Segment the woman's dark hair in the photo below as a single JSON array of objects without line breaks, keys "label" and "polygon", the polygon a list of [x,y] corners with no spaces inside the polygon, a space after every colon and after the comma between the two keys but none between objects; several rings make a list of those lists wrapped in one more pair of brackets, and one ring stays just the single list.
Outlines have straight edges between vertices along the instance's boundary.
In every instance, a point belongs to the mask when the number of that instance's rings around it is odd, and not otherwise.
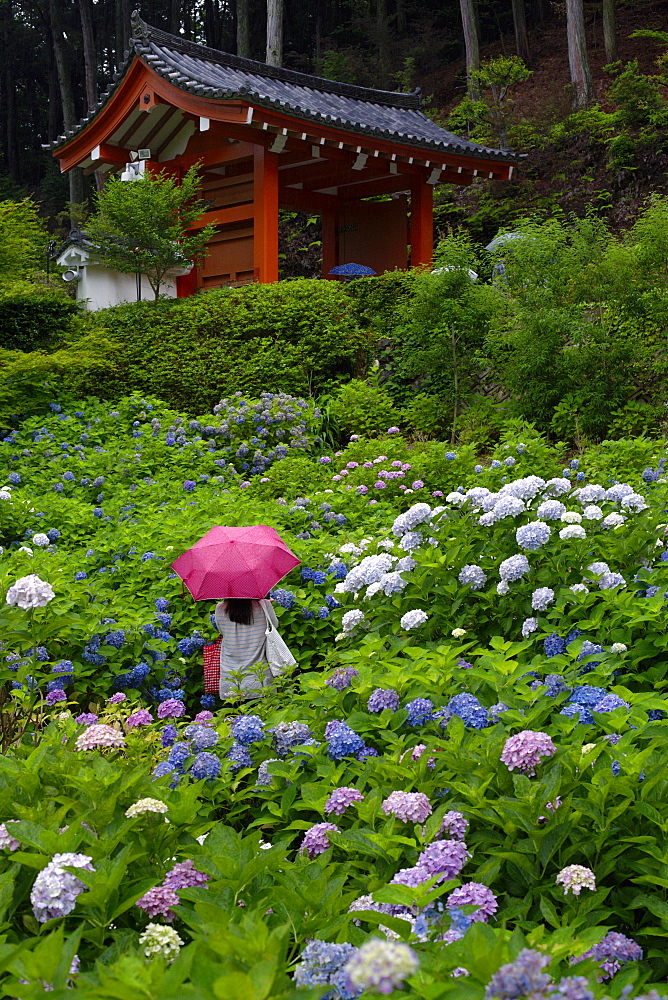
[{"label": "woman's dark hair", "polygon": [[229,619],[233,622],[244,625],[251,625],[253,617],[253,607],[254,601],[250,599],[236,599],[226,599],[224,605],[225,611]]}]

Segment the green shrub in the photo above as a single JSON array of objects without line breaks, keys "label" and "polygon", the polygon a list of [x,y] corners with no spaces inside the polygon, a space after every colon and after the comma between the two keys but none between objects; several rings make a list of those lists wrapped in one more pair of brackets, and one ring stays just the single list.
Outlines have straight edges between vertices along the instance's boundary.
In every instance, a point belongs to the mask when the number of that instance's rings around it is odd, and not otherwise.
[{"label": "green shrub", "polygon": [[623,125],[635,128],[651,123],[655,125],[665,124],[668,116],[668,106],[661,95],[657,79],[646,75],[640,72],[637,59],[626,64],[609,88],[608,96],[618,108],[618,119]]},{"label": "green shrub", "polygon": [[255,284],[233,289],[218,290],[171,302],[129,304],[91,314],[89,322],[95,329],[106,328],[118,344],[117,372],[112,379],[98,379],[94,389],[97,395],[109,398],[133,391],[156,394],[173,405],[202,411],[211,407],[221,396],[238,390],[254,396],[264,391],[283,391],[302,396],[320,393],[339,378],[365,372],[371,356],[371,339],[357,329],[347,295],[339,283],[301,279],[268,285]]},{"label": "green shrub", "polygon": [[491,445],[499,440],[504,419],[507,415],[508,409],[507,405],[497,403],[494,399],[481,396],[472,399],[468,407],[460,416],[458,422],[458,443],[474,445],[477,451],[487,451]]},{"label": "green shrub", "polygon": [[73,318],[80,312],[77,303],[62,290],[33,283],[26,280],[17,279],[0,282],[0,348],[29,351],[55,344],[71,331]]},{"label": "green shrub", "polygon": [[376,437],[385,432],[390,427],[399,423],[401,419],[401,413],[395,406],[389,393],[374,381],[366,382],[355,378],[339,388],[332,397],[329,405],[332,415],[341,429],[348,434],[356,434],[366,437]]},{"label": "green shrub", "polygon": [[20,201],[10,200],[0,201],[0,274],[3,278],[14,277],[27,277],[36,270],[41,269],[45,261],[44,255],[49,238],[43,222],[39,217],[34,203],[27,198]]},{"label": "green shrub", "polygon": [[608,432],[608,436],[613,439],[624,438],[632,438],[641,436],[656,437],[666,434],[668,415],[664,404],[652,404],[631,400],[625,406],[614,413]]},{"label": "green shrub", "polygon": [[108,377],[113,376],[113,363],[109,360],[114,347],[109,340],[99,334],[92,334],[77,341],[76,346],[67,345],[60,350],[50,354],[37,352],[27,353],[0,349],[0,425],[6,425],[12,415],[29,415],[42,412],[49,401],[65,397],[63,387],[66,383],[73,395],[83,398],[89,395],[89,387],[101,371]]},{"label": "green shrub", "polygon": [[404,409],[404,419],[413,433],[422,437],[433,438],[439,438],[452,423],[452,407],[446,405],[442,399],[438,396],[420,392]]}]

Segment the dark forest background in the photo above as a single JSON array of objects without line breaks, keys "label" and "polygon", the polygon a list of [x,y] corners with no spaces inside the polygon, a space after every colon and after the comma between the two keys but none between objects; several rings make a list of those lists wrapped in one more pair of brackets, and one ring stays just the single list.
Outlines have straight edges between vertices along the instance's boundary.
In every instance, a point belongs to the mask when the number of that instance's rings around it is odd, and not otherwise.
[{"label": "dark forest background", "polygon": [[[307,0],[0,0],[0,199],[31,195],[52,224],[69,200],[84,201],[94,194],[94,178],[82,178],[73,192],[44,145],[75,125],[106,91],[126,56],[133,8],[149,23],[209,46],[264,60],[267,53],[267,21],[282,7],[282,47],[277,61],[287,67],[339,80],[406,92],[421,86],[427,112],[452,131],[495,144],[495,136],[467,96],[467,56],[470,68],[470,36],[465,44],[465,22],[475,33],[481,60],[520,55],[532,73],[515,87],[505,109],[512,147],[530,154],[514,185],[488,185],[482,198],[504,200],[512,217],[514,200],[524,208],[539,208],[562,193],[577,211],[591,198],[581,179],[596,173],[595,192],[625,185],[624,170],[637,171],[635,203],[648,186],[665,185],[666,164],[661,141],[653,139],[643,147],[643,135],[616,119],[609,127],[630,137],[625,158],[610,159],[605,123],[599,118],[572,120],[575,95],[567,40],[569,19],[579,7],[583,16],[585,53],[591,64],[592,86],[580,104],[618,115],[619,103],[609,99],[623,67],[635,66],[630,83],[651,79],[657,99],[664,103],[667,91],[654,63],[662,48],[653,40],[631,37],[639,29],[668,30],[667,0]],[[440,223],[454,224],[479,209],[477,190],[441,195]],[[495,208],[489,226],[483,218],[472,223],[482,234],[495,228]],[[564,175],[570,182],[554,189],[554,178]],[[626,103],[638,102],[637,93],[626,94]],[[610,199],[601,198],[601,208],[607,211]],[[609,17],[613,16],[611,50]],[[552,183],[550,197],[542,188]]]}]

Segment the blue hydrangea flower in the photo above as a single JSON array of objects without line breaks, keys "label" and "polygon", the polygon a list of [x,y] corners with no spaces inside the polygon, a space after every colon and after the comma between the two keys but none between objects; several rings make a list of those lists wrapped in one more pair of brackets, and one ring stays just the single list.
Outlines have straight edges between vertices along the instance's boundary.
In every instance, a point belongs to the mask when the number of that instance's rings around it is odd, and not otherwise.
[{"label": "blue hydrangea flower", "polygon": [[413,726],[420,726],[431,720],[433,717],[434,706],[432,700],[421,698],[416,698],[404,706],[408,713],[407,724]]},{"label": "blue hydrangea flower", "polygon": [[264,728],[264,724],[261,718],[256,715],[244,715],[237,718],[233,723],[231,728],[231,732],[234,739],[243,746],[247,746],[252,744],[261,742],[265,737]]},{"label": "blue hydrangea flower", "polygon": [[226,757],[230,761],[230,765],[234,770],[248,767],[252,767],[252,758],[247,748],[241,744],[235,742],[227,753]]},{"label": "blue hydrangea flower", "polygon": [[[220,776],[222,764],[219,758],[211,753],[203,751],[197,754],[191,766],[190,773],[194,780],[200,780],[205,779],[210,782]],[[228,755],[230,758],[231,751]]]},{"label": "blue hydrangea flower", "polygon": [[461,693],[453,697],[449,702],[447,707],[452,715],[458,716],[468,728],[481,729],[489,725],[489,716],[487,710],[480,703],[476,697],[468,693]]},{"label": "blue hydrangea flower", "polygon": [[164,747],[170,747],[174,745],[178,737],[176,726],[170,724],[164,726],[161,735],[161,745]]}]

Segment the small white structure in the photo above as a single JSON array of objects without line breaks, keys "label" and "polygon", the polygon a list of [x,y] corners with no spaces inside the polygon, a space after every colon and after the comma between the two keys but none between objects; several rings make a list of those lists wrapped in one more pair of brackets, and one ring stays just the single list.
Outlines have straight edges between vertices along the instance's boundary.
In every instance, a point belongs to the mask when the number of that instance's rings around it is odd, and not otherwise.
[{"label": "small white structure", "polygon": [[[119,272],[96,260],[94,248],[81,231],[73,230],[67,242],[54,259],[56,264],[64,268],[63,279],[75,283],[77,301],[81,301],[85,308],[92,311],[139,300],[154,300],[154,294],[146,276]],[[176,278],[189,273],[191,268],[173,268],[166,274],[161,287],[161,295],[176,297],[177,293]]]}]

